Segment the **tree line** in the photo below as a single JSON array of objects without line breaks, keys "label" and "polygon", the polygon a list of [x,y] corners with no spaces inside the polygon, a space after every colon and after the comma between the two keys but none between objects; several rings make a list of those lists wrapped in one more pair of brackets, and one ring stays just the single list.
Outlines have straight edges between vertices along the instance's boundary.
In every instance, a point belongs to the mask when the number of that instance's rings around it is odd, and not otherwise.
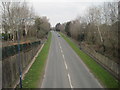
[{"label": "tree line", "polygon": [[[2,2],[0,6],[2,20],[1,21],[2,35],[2,39],[5,41],[15,41],[19,38],[20,40],[34,40],[43,38],[47,33],[50,29],[50,25],[49,20],[46,16],[42,16],[42,17],[36,15],[32,6],[28,5],[28,3],[26,2]],[[18,36],[19,34],[19,37]]]},{"label": "tree line", "polygon": [[102,5],[98,6],[92,6],[88,8],[87,8],[86,12],[84,16],[80,16],[75,19],[71,21],[66,22],[61,24],[60,23],[56,24],[57,28],[56,26],[57,29],[59,24],[59,27],[60,31],[68,35],[68,36],[73,38],[79,42],[79,46],[80,45],[83,43],[89,45],[89,46],[94,48],[95,51],[107,56],[108,57],[116,61],[118,61],[118,56],[119,58],[118,51],[120,49],[118,45],[118,27],[120,22],[118,18],[118,3],[116,2],[104,2]]}]

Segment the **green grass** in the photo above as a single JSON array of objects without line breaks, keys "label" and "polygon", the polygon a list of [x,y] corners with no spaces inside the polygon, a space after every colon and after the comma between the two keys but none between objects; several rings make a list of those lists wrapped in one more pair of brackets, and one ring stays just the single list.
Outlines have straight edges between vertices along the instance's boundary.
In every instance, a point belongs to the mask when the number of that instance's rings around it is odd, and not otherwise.
[{"label": "green grass", "polygon": [[117,80],[108,72],[104,69],[98,64],[89,56],[79,49],[76,44],[73,43],[69,38],[64,35],[65,34],[60,33],[61,35],[68,43],[78,55],[80,57],[90,70],[95,76],[97,79],[98,77],[98,79],[105,88],[118,88],[119,87],[120,89],[119,85],[120,87],[120,82],[117,81],[119,80]]},{"label": "green grass", "polygon": [[49,37],[47,41],[41,51],[37,57],[35,61],[26,75],[23,81],[23,88],[37,88],[38,84],[39,83],[42,76],[42,74],[44,70],[45,63],[47,58],[50,46],[51,40],[51,34],[50,32]]}]

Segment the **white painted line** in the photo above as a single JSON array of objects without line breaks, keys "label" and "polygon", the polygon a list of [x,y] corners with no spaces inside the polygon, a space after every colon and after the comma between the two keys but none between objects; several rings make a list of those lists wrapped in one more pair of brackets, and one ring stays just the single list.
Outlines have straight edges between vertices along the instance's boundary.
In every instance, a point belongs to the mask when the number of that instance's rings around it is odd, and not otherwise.
[{"label": "white painted line", "polygon": [[62,49],[60,43],[59,41],[59,45],[60,49]]},{"label": "white painted line", "polygon": [[[62,50],[60,43],[59,44],[61,51],[63,57],[66,70],[68,70],[68,67],[65,60],[65,57]],[[73,88],[71,81],[71,79],[69,74],[68,72],[68,77],[71,89],[72,88]]]},{"label": "white painted line", "polygon": [[64,54],[62,54],[64,61],[65,59]]},{"label": "white painted line", "polygon": [[68,68],[65,60],[64,54],[62,54],[64,61],[64,63],[67,71]]},{"label": "white painted line", "polygon": [[64,61],[66,69],[67,71],[68,69],[65,59]]},{"label": "white painted line", "polygon": [[62,55],[63,53],[62,48],[61,50]]},{"label": "white painted line", "polygon": [[72,88],[73,88],[71,81],[71,79],[69,74],[68,72],[68,77],[71,89]]},{"label": "white painted line", "polygon": [[61,47],[60,45],[60,49],[63,49]]},{"label": "white painted line", "polygon": [[62,49],[60,45],[59,43],[60,50],[61,49]]}]

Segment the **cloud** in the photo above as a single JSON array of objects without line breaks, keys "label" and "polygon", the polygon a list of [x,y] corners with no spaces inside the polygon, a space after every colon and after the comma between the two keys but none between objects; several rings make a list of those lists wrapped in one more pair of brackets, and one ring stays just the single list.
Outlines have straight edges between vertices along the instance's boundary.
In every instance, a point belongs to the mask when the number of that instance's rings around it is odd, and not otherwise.
[{"label": "cloud", "polygon": [[81,15],[83,15],[86,8],[91,5],[90,3],[86,3],[82,2],[83,3],[73,2],[74,3],[68,2],[70,3],[66,2],[60,2],[62,3],[54,2],[33,2],[33,5],[37,14],[43,16],[47,16],[49,18],[52,25],[53,26],[57,23],[59,22],[62,23],[66,21],[72,20],[76,18],[76,16]]}]

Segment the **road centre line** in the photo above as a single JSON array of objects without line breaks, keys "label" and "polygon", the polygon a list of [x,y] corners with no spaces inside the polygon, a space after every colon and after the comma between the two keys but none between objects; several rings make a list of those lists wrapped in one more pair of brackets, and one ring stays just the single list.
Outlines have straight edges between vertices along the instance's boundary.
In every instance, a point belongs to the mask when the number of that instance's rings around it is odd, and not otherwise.
[{"label": "road centre line", "polygon": [[64,61],[65,59],[64,54],[62,54]]},{"label": "road centre line", "polygon": [[[63,53],[63,51],[61,47],[60,42],[59,43],[59,44],[61,51],[64,61],[65,66],[67,71],[68,71],[68,67],[66,61],[65,62],[65,57]],[[71,79],[69,74],[68,72],[68,77],[69,83],[71,88],[73,88],[73,86],[71,82]]]},{"label": "road centre line", "polygon": [[[71,89],[72,88],[73,88],[71,81],[71,79],[69,74],[68,72],[68,77]],[[65,65],[67,71],[68,69],[65,59],[64,54],[62,54],[64,61],[64,63]]]},{"label": "road centre line", "polygon": [[65,66],[68,71],[68,68],[65,60],[64,59]]},{"label": "road centre line", "polygon": [[59,41],[59,44],[60,48],[62,55],[63,53],[61,46]]},{"label": "road centre line", "polygon": [[61,50],[62,55],[63,53],[62,48]]},{"label": "road centre line", "polygon": [[71,81],[71,79],[69,74],[68,72],[68,77],[71,89],[72,88],[73,88]]},{"label": "road centre line", "polygon": [[60,49],[63,49],[61,47],[60,45]]}]

